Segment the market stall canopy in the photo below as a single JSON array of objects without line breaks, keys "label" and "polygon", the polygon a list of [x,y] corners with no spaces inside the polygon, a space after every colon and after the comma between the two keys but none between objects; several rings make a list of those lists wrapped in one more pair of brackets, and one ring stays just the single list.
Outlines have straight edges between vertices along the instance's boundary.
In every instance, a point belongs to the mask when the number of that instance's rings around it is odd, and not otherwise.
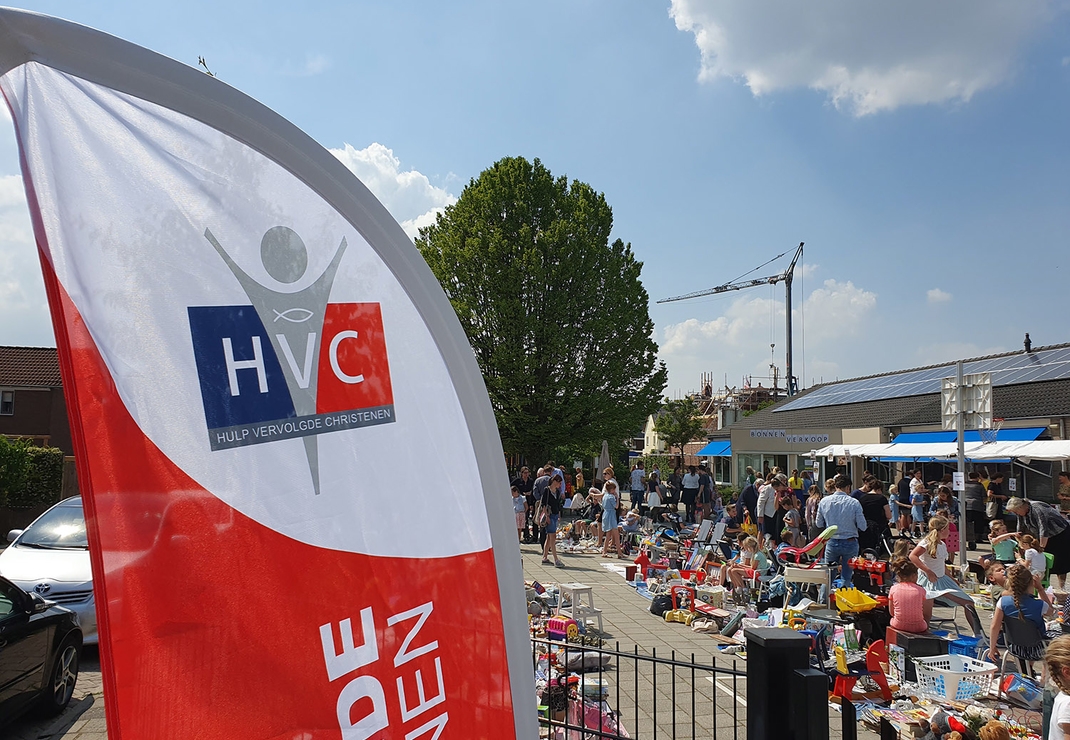
[{"label": "market stall canopy", "polygon": [[[953,442],[934,442],[930,443],[910,444],[889,443],[885,444],[830,445],[816,451],[816,457],[835,457],[846,456],[870,458],[885,461],[931,461],[953,459],[957,454],[957,444]],[[972,450],[982,447],[981,442],[973,442],[965,444],[965,451],[969,459]]]},{"label": "market stall canopy", "polygon": [[[893,443],[886,445],[881,454],[874,456],[883,461],[892,462],[929,462],[956,459],[958,450],[956,440],[947,442],[909,443]],[[967,459],[971,460],[973,451],[983,446],[979,440],[964,442],[964,451]]]},{"label": "market stall canopy", "polygon": [[[816,457],[838,457],[848,455],[876,459],[888,462],[901,461],[932,461],[953,460],[957,455],[957,444],[953,442],[932,442],[928,443],[907,443],[844,445],[830,445],[816,451]],[[971,461],[1047,460],[1057,461],[1070,460],[1070,441],[1058,440],[1035,440],[1031,441],[1011,441],[983,444],[977,441],[964,443],[965,458]]]},{"label": "market stall canopy", "polygon": [[1042,460],[1059,461],[1070,460],[1070,441],[1064,440],[1035,440],[1037,441],[997,442],[990,445],[985,445],[971,452],[970,457],[977,460],[992,460],[1006,458],[1011,458],[1025,461],[1032,460]]},{"label": "market stall canopy", "polygon": [[838,444],[828,445],[815,451],[811,456],[817,458],[826,457],[830,458],[850,455],[858,457],[878,457],[886,451],[891,445],[887,444],[871,444],[864,444],[848,445]]},{"label": "market stall canopy", "polygon": [[[873,456],[887,462],[930,462],[954,459],[957,457],[957,432],[953,430],[924,432],[910,432],[898,434],[883,453]],[[964,435],[964,452],[968,460],[1008,461],[1011,457],[1006,454],[991,454],[994,444],[1017,443],[1036,440],[1046,429],[1041,427],[999,429],[996,433],[996,443],[983,445],[980,430],[965,430]],[[975,456],[982,452],[983,447],[984,458]]]},{"label": "market stall canopy", "polygon": [[[957,432],[953,430],[943,430],[941,431],[919,432],[907,432],[897,435],[891,443],[895,445],[908,444],[939,443],[957,443]],[[999,429],[996,433],[996,442],[1015,442],[1036,440],[1047,429],[1043,427],[1026,427],[1024,428],[1007,428]],[[971,429],[964,432],[964,439],[966,443],[983,441],[979,430]]]},{"label": "market stall canopy", "polygon": [[730,440],[715,440],[712,441],[696,453],[697,456],[714,457],[731,457],[732,453]]}]

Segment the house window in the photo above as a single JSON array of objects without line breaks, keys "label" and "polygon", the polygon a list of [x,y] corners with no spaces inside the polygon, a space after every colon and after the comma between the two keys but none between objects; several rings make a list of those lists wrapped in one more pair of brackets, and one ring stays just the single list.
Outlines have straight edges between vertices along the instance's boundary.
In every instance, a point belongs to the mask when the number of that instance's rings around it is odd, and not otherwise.
[{"label": "house window", "polygon": [[13,391],[0,391],[0,415],[14,415],[14,395]]}]

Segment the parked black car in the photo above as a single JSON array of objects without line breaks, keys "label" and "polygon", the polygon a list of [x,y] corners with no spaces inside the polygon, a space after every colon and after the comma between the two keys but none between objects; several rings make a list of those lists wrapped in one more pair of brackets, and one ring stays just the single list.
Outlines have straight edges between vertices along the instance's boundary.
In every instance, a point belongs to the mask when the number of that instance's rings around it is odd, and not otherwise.
[{"label": "parked black car", "polygon": [[76,616],[69,610],[47,601],[38,595],[27,593],[5,578],[0,577],[0,727],[31,708],[46,716],[60,713],[66,708],[72,696],[77,679],[83,639]]}]

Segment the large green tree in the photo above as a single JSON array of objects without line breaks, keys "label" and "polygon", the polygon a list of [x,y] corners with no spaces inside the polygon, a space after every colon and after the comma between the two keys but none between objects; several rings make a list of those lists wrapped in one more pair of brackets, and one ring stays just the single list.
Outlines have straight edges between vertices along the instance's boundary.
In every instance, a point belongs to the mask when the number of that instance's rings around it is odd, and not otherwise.
[{"label": "large green tree", "polygon": [[679,449],[682,461],[685,446],[702,435],[705,429],[703,420],[695,403],[690,397],[674,400],[666,399],[660,414],[655,420],[654,427],[660,438],[670,449],[675,448]]},{"label": "large green tree", "polygon": [[439,215],[433,225],[421,229],[416,244],[448,296],[466,332],[484,376],[506,452],[523,454],[531,463],[540,464],[556,449],[567,447],[598,451],[602,440],[619,440],[633,435],[656,408],[667,381],[665,366],[657,361],[646,292],[640,281],[641,264],[622,240],[609,241],[613,214],[603,195],[582,182],[554,176],[539,162],[518,157],[501,159],[469,183],[456,203]]}]

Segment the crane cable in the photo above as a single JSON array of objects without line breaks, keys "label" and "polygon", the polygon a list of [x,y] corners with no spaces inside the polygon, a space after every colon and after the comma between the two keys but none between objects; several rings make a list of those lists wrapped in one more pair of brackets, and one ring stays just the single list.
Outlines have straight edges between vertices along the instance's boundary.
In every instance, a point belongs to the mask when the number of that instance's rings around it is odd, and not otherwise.
[{"label": "crane cable", "polygon": [[775,257],[732,280],[726,282],[725,285],[728,285],[734,283],[764,267],[786,255],[788,253],[784,252]]}]

